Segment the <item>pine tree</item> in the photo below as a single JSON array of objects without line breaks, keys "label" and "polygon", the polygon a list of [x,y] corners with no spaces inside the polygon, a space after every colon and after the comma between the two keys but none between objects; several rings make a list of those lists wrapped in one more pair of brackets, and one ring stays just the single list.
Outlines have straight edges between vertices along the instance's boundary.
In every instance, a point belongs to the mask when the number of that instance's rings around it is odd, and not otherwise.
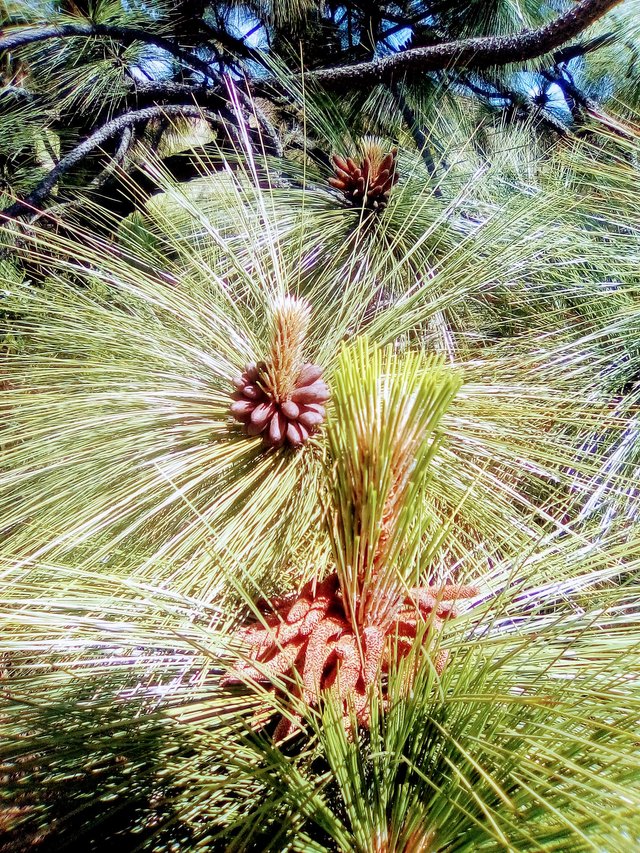
[{"label": "pine tree", "polygon": [[[328,162],[321,127],[305,121],[291,88],[303,82],[306,91],[323,92],[357,133],[396,134],[398,122],[421,152],[435,185],[447,132],[432,120],[442,98],[458,103],[480,123],[533,124],[540,136],[555,139],[586,132],[592,122],[624,135],[638,103],[638,57],[640,41],[635,0],[565,0],[551,5],[535,0],[520,4],[507,0],[381,2],[374,0],[341,3],[288,0],[240,3],[199,0],[29,0],[5,0],[0,6],[0,51],[4,53],[0,113],[3,209],[11,215],[27,218],[56,202],[66,204],[80,193],[94,198],[108,195],[123,214],[131,212],[131,196],[118,191],[118,173],[124,170],[134,178],[140,193],[154,191],[145,169],[145,146],[152,146],[178,181],[195,177],[201,160],[184,142],[185,132],[213,169],[223,168],[224,158],[246,131],[256,149],[280,159],[285,150],[306,146],[318,162]],[[286,159],[277,166],[286,180],[289,168]]]},{"label": "pine tree", "polygon": [[[335,98],[288,72],[285,47],[264,57],[300,127],[277,126],[278,154],[259,118],[265,103],[233,81],[225,89],[226,131],[205,149],[195,141],[188,156],[198,177],[185,182],[152,139],[138,140],[139,173],[110,160],[106,199],[80,191],[49,201],[44,215],[17,213],[2,226],[3,307],[6,313],[1,399],[0,546],[0,849],[300,851],[636,851],[640,837],[638,756],[640,614],[637,511],[638,303],[638,142],[629,108],[618,108],[582,127],[551,136],[532,115],[479,121],[458,81],[440,89],[376,90],[365,101]],[[438,21],[460,37],[510,26],[507,4],[470,4],[467,17],[444,3]],[[297,20],[301,40],[338,11],[294,3],[252,9],[283,31]],[[168,38],[187,39],[205,4],[169,4],[153,24]],[[62,10],[68,17],[149,15],[149,8],[72,4]],[[87,54],[86,79],[103,83],[104,56]],[[375,32],[375,5],[354,4],[347,14],[365,16]],[[40,58],[56,86],[56,51],[49,47]],[[186,130],[166,108],[161,119],[180,136]],[[353,61],[372,47],[359,38]],[[417,145],[415,127],[429,128]]]}]

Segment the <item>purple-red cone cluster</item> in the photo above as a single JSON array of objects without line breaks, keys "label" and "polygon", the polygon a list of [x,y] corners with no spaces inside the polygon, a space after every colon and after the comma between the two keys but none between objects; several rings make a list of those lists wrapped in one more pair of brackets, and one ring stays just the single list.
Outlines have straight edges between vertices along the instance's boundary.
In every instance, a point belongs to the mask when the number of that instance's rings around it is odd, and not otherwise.
[{"label": "purple-red cone cluster", "polygon": [[293,447],[301,446],[325,419],[325,404],[329,397],[328,385],[322,380],[322,367],[309,363],[304,365],[299,373],[292,390],[284,400],[277,399],[271,390],[266,363],[248,364],[241,376],[233,381],[237,391],[232,395],[233,401],[230,411],[234,418],[244,424],[246,433],[251,436],[262,434],[264,442],[270,447],[280,447],[287,444]]},{"label": "purple-red cone cluster", "polygon": [[340,190],[351,204],[376,210],[380,210],[386,206],[391,189],[398,181],[396,166],[397,149],[393,148],[387,155],[376,145],[370,145],[359,166],[351,157],[343,158],[335,154],[332,158],[335,169],[335,176],[329,179],[329,185]]}]

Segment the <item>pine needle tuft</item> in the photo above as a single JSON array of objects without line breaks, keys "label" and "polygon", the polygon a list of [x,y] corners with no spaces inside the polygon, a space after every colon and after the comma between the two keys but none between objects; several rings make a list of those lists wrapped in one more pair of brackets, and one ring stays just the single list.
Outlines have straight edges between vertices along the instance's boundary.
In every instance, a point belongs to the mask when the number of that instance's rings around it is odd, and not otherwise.
[{"label": "pine needle tuft", "polygon": [[385,624],[393,617],[409,585],[415,580],[415,560],[428,520],[416,517],[417,495],[425,488],[430,465],[440,440],[438,427],[461,384],[459,373],[444,366],[443,358],[412,352],[399,356],[392,345],[376,349],[365,336],[352,348],[343,348],[335,378],[334,403],[335,415],[328,424],[328,440],[335,463],[332,491],[335,511],[330,533],[340,583],[352,624]]}]

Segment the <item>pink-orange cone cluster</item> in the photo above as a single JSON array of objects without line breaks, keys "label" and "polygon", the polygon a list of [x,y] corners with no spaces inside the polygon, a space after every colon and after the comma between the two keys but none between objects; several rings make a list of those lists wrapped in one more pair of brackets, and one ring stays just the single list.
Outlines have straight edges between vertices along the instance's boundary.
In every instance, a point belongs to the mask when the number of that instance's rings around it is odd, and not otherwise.
[{"label": "pink-orange cone cluster", "polygon": [[324,404],[329,398],[329,388],[322,379],[322,368],[317,365],[305,364],[300,371],[290,392],[282,397],[275,393],[269,380],[267,366],[263,363],[247,365],[241,376],[233,381],[236,389],[230,411],[234,418],[244,424],[246,433],[252,436],[262,434],[265,444],[272,447],[280,447],[287,444],[293,447],[302,446],[325,418]]},{"label": "pink-orange cone cluster", "polygon": [[[227,674],[225,684],[237,684],[249,679],[268,684],[275,678],[298,675],[301,683],[301,697],[311,706],[317,705],[320,690],[330,690],[342,702],[345,728],[350,729],[350,708],[354,711],[359,724],[367,727],[369,723],[368,698],[370,686],[376,682],[380,672],[387,671],[393,654],[399,658],[407,655],[421,627],[429,623],[428,635],[438,631],[444,621],[456,615],[456,601],[477,595],[477,587],[447,584],[438,589],[427,586],[412,589],[397,609],[395,615],[383,625],[366,625],[356,632],[344,609],[337,575],[333,573],[316,586],[309,581],[298,594],[272,602],[263,622],[255,622],[237,632],[237,638],[250,646],[249,660]],[[287,717],[282,717],[273,738],[278,742],[290,734],[295,727]],[[446,653],[440,652],[433,663],[440,674],[447,662]]]},{"label": "pink-orange cone cluster", "polygon": [[366,147],[362,160],[359,165],[350,157],[344,158],[334,154],[333,159],[336,174],[329,179],[329,184],[342,192],[347,200],[355,206],[365,207],[374,210],[380,210],[386,206],[392,188],[397,182],[396,161],[397,151],[396,147],[386,154],[378,144],[374,143]]}]

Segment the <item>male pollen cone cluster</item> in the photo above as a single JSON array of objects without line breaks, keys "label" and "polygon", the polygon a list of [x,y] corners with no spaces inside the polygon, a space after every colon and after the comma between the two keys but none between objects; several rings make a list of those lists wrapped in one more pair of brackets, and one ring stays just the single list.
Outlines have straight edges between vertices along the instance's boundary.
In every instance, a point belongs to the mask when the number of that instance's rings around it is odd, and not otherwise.
[{"label": "male pollen cone cluster", "polygon": [[329,179],[329,184],[342,192],[346,199],[353,205],[375,210],[381,210],[386,206],[391,189],[398,181],[396,166],[397,147],[386,153],[377,142],[370,142],[364,146],[362,160],[359,165],[350,157],[344,158],[338,155],[332,157],[335,169],[335,176]]},{"label": "male pollen cone cluster", "polygon": [[[261,604],[262,616],[237,630],[235,636],[245,647],[246,653],[225,676],[223,684],[264,683],[289,706],[273,734],[277,743],[300,728],[299,708],[317,706],[328,693],[336,700],[346,732],[352,734],[354,715],[358,726],[370,727],[370,697],[378,695],[382,708],[388,707],[388,672],[420,643],[438,675],[447,664],[447,654],[438,648],[437,640],[444,622],[457,615],[457,602],[477,596],[478,588],[452,583],[416,582],[414,556],[426,532],[415,520],[415,499],[425,484],[426,468],[432,451],[436,426],[460,385],[456,373],[445,370],[439,361],[411,353],[399,360],[392,346],[375,349],[365,336],[341,353],[334,393],[335,416],[328,427],[328,443],[334,462],[329,483],[331,510],[325,518],[334,556],[334,568],[319,582],[309,581],[296,593]],[[405,666],[406,689],[411,689],[415,676],[415,666]]]},{"label": "male pollen cone cluster", "polygon": [[285,445],[298,447],[305,443],[325,418],[325,404],[329,397],[329,388],[322,378],[323,369],[317,365],[303,362],[303,352],[310,315],[310,307],[306,301],[287,296],[274,307],[273,328],[269,360],[248,364],[241,375],[233,381],[236,391],[232,394],[231,415],[245,426],[246,434],[252,436],[262,435],[265,445],[276,448]]},{"label": "male pollen cone cluster", "polygon": [[[384,621],[354,627],[345,610],[338,577],[334,571],[320,583],[308,582],[299,593],[271,601],[263,621],[256,621],[236,631],[236,638],[249,646],[248,660],[229,672],[223,682],[226,686],[250,680],[268,685],[278,678],[299,676],[293,689],[311,707],[317,705],[320,692],[327,689],[342,703],[344,729],[351,731],[351,711],[355,712],[358,724],[369,727],[369,693],[381,673],[387,672],[391,662],[408,655],[420,631],[427,627],[424,639],[437,633],[444,621],[457,616],[456,602],[477,595],[478,589],[473,586],[446,584],[438,588],[429,586],[412,588]],[[283,715],[274,733],[274,739],[277,743],[292,734],[298,726]],[[434,659],[435,670],[441,675],[449,655],[441,650]]]}]

